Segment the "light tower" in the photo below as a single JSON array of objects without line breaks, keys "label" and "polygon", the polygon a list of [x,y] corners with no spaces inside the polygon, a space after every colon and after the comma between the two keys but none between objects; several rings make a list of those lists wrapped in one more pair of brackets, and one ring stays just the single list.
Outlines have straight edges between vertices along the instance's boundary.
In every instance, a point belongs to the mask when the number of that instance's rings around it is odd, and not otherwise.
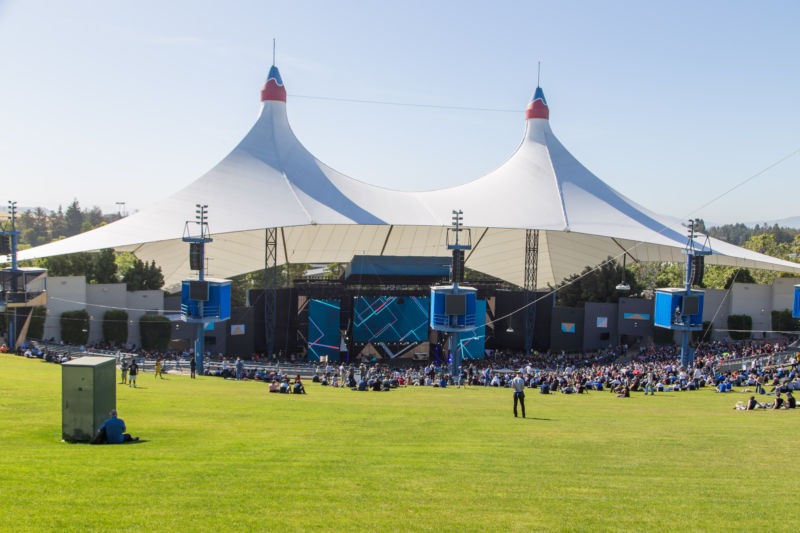
[{"label": "light tower", "polygon": [[[5,313],[7,318],[7,347],[12,350],[24,341],[32,313],[33,307],[46,304],[46,286],[47,270],[40,268],[22,268],[18,266],[17,255],[20,232],[16,230],[17,201],[8,201],[8,208],[10,219],[10,229],[0,229],[0,256],[4,255],[10,258],[11,267],[0,270],[0,312]],[[21,329],[18,323],[18,313],[20,309],[28,311],[22,315],[27,317]]]},{"label": "light tower", "polygon": [[[462,357],[458,344],[458,333],[470,331],[476,327],[476,310],[477,290],[471,287],[466,287],[458,285],[464,280],[464,252],[471,249],[471,230],[462,228],[463,211],[459,210],[452,210],[452,227],[448,228],[446,248],[452,251],[452,259],[450,277],[450,285],[435,286],[431,288],[431,300],[430,325],[432,329],[446,333],[448,337],[448,351],[450,355],[450,368],[451,376],[456,376],[460,366]],[[462,232],[466,233],[466,239],[459,239]]]},{"label": "light tower", "polygon": [[[185,222],[182,240],[190,244],[190,252],[189,257],[190,269],[198,271],[198,279],[183,280],[181,296],[181,316],[184,321],[198,323],[197,336],[195,343],[195,358],[197,371],[202,375],[204,367],[205,339],[205,325],[230,318],[230,280],[218,279],[206,279],[205,274],[205,244],[213,241],[207,221],[207,204],[196,204],[196,220]],[[191,225],[199,225],[199,235],[192,236]]]},{"label": "light tower", "polygon": [[712,250],[707,246],[708,240],[700,247],[696,247],[695,238],[694,220],[690,220],[688,226],[688,241],[684,252],[686,259],[684,288],[657,289],[655,297],[655,311],[654,322],[655,326],[681,332],[681,365],[687,369],[694,363],[694,353],[689,346],[691,332],[702,330],[702,320],[704,292],[691,289],[692,285],[701,284],[703,275],[705,256],[712,254]]}]

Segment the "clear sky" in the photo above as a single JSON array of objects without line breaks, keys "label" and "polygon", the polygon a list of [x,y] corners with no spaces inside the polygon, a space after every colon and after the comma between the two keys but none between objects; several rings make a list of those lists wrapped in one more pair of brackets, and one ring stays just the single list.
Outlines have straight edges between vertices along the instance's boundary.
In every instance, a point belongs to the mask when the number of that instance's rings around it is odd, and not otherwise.
[{"label": "clear sky", "polygon": [[[726,189],[800,147],[800,1],[600,2],[343,1],[161,1],[109,2],[0,0],[0,203],[12,198],[23,206],[68,204],[74,198],[112,213],[119,200],[138,210],[184,187],[224,157],[253,124],[259,109],[259,93],[272,59],[272,37],[278,38],[277,63],[287,88],[290,124],[302,142],[323,162],[359,180],[396,189],[418,190],[450,186],[474,179],[498,166],[516,149],[524,130],[524,110],[536,86],[536,64],[542,60],[542,85],[550,107],[551,126],[563,144],[596,175],[631,198],[657,212],[682,217],[692,214],[717,223],[779,219],[800,214],[800,156],[795,156],[702,211],[690,212]],[[341,98],[494,109],[487,112],[340,102],[300,96]]]}]

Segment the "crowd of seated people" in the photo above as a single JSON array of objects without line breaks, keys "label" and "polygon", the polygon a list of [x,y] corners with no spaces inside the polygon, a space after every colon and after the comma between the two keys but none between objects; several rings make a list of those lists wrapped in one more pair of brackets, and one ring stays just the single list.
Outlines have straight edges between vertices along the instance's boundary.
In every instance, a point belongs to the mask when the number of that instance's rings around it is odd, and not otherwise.
[{"label": "crowd of seated people", "polygon": [[288,376],[284,376],[279,379],[277,377],[273,378],[269,385],[268,391],[271,393],[290,394],[306,394],[305,388],[299,375],[297,375],[292,381]]},{"label": "crowd of seated people", "polygon": [[69,351],[57,351],[31,343],[24,343],[12,351],[4,344],[0,345],[0,353],[11,353],[28,358],[35,359],[41,359],[47,362],[59,364],[72,360],[72,357]]},{"label": "crowd of seated people", "polygon": [[[484,359],[465,361],[455,376],[450,375],[450,368],[442,361],[425,362],[392,360],[389,365],[379,361],[355,363],[318,363],[313,370],[313,381],[332,388],[362,391],[385,391],[400,387],[508,387],[517,370],[521,371],[526,386],[544,394],[583,394],[589,391],[607,391],[620,397],[629,397],[634,392],[654,393],[691,391],[709,387],[720,393],[740,392],[774,396],[782,408],[794,405],[794,396],[786,393],[800,390],[796,357],[777,359],[775,354],[785,349],[788,339],[765,341],[719,341],[695,344],[695,364],[690,368],[680,367],[679,347],[673,346],[642,346],[635,350],[620,346],[590,353],[536,352],[528,356],[514,352],[489,351]],[[242,379],[263,381],[274,392],[295,392],[298,381],[297,369],[281,370],[281,364],[296,361],[299,356],[264,357],[252,353],[248,362],[268,361],[281,363],[273,368],[250,364],[244,367]],[[142,359],[174,361],[188,369],[192,352],[178,350],[156,351],[128,345],[121,349],[113,345],[97,344],[86,348],[131,353]],[[19,355],[60,363],[70,359],[69,351],[56,352],[31,343],[17,349]],[[227,378],[236,377],[236,368],[222,354],[206,356],[205,374]],[[747,367],[723,373],[715,371],[716,364],[738,360],[749,357]],[[306,391],[300,381],[300,391]]]}]

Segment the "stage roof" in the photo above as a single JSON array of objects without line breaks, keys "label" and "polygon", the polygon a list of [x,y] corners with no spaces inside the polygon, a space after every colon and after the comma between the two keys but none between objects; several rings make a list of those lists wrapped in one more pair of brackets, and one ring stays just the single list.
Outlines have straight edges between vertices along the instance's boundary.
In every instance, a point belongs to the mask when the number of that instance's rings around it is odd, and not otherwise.
[{"label": "stage roof", "polygon": [[[265,228],[278,227],[278,263],[348,262],[354,255],[439,256],[446,253],[445,239],[452,209],[463,209],[465,226],[472,228],[473,249],[466,254],[466,266],[521,286],[524,278],[525,229],[540,229],[537,287],[556,284],[568,276],[629,250],[629,261],[684,262],[685,229],[673,219],[653,213],[604,183],[576,160],[556,138],[549,124],[549,109],[541,88],[537,88],[525,114],[526,132],[516,152],[497,169],[473,181],[452,188],[422,192],[403,192],[381,188],[347,177],[316,159],[295,136],[288,122],[285,87],[277,68],[272,66],[261,94],[261,112],[255,124],[231,153],[204,175],[173,195],[129,217],[85,233],[20,252],[20,260],[108,248],[131,252],[145,261],[155,260],[163,269],[167,288],[174,289],[181,280],[195,276],[189,268],[188,246],[180,239],[185,220],[193,218],[196,204],[208,204],[214,241],[206,246],[210,260],[208,275],[228,277],[264,268]],[[720,264],[800,273],[800,265],[710,239],[714,254],[706,259],[706,264]]]}]

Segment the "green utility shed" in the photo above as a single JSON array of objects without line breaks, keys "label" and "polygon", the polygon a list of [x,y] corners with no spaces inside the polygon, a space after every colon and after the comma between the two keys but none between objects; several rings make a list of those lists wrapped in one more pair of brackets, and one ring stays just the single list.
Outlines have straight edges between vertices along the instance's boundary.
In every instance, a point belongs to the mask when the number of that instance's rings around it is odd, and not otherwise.
[{"label": "green utility shed", "polygon": [[89,441],[101,425],[109,416],[109,411],[116,408],[116,361],[114,357],[92,356],[84,356],[62,364],[62,436],[65,441]]}]

